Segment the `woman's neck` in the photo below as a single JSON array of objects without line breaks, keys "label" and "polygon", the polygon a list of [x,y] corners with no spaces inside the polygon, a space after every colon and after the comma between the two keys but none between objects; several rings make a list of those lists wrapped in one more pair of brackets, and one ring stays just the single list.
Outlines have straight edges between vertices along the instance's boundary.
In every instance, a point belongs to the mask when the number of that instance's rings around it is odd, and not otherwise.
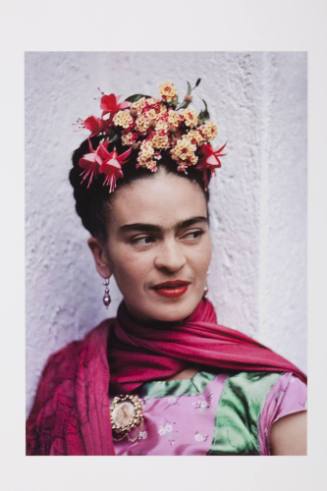
[{"label": "woman's neck", "polygon": [[187,368],[167,379],[168,380],[180,380],[189,379],[193,377],[198,371],[198,369],[191,367],[189,368]]}]

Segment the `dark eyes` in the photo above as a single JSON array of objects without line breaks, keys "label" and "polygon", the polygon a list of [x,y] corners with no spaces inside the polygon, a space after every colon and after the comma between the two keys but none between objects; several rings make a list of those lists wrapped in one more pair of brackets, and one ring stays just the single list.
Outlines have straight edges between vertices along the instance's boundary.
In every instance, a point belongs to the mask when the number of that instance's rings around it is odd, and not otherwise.
[{"label": "dark eyes", "polygon": [[137,245],[135,244],[145,245],[149,244],[155,241],[155,238],[151,236],[141,236],[143,237],[138,237],[130,239],[130,241],[131,243]]},{"label": "dark eyes", "polygon": [[186,234],[182,236],[182,239],[190,240],[195,239],[203,235],[204,234],[204,230],[193,230],[195,231],[191,231]]},{"label": "dark eyes", "polygon": [[[134,245],[149,245],[159,240],[159,237],[154,235],[146,234],[148,235],[141,235],[133,237],[130,239],[130,243]],[[199,230],[193,230],[186,233],[180,236],[181,241],[193,242],[205,233],[205,231],[203,230],[197,229]]]}]

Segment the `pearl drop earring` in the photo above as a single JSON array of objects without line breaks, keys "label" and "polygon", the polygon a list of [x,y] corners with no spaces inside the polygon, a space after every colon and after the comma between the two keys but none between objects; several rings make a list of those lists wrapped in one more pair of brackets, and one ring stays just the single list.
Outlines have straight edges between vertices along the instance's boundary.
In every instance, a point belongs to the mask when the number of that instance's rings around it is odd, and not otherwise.
[{"label": "pearl drop earring", "polygon": [[103,302],[107,310],[111,302],[111,298],[109,292],[109,285],[110,277],[106,278],[104,283],[105,289],[103,298]]}]

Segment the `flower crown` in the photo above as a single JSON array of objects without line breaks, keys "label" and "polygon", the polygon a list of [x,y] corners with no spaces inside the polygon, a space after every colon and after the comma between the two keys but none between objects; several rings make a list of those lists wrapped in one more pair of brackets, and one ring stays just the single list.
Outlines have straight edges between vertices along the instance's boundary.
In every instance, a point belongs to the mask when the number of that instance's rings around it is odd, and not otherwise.
[{"label": "flower crown", "polygon": [[[205,108],[198,113],[188,107],[192,101],[192,91],[201,83],[199,78],[193,87],[187,81],[187,93],[180,104],[175,87],[171,82],[163,83],[160,87],[160,99],[141,94],[135,94],[126,98],[123,102],[119,102],[119,96],[112,94],[102,94],[100,105],[102,112],[101,117],[90,116],[80,122],[82,127],[90,131],[88,139],[89,151],[79,159],[79,165],[82,170],[81,175],[81,182],[86,184],[88,189],[97,175],[103,175],[103,185],[109,187],[109,193],[115,191],[117,180],[124,178],[123,167],[129,160],[133,151],[137,154],[133,157],[134,163],[136,157],[136,168],[144,168],[155,173],[158,169],[157,162],[161,159],[163,152],[169,152],[170,156],[176,163],[178,172],[187,174],[188,168],[194,167],[203,172],[204,183],[206,188],[215,169],[221,167],[220,157],[224,156],[223,151],[226,143],[215,151],[209,142],[217,136],[217,126],[211,121],[206,101],[202,99]],[[117,143],[128,149],[119,154],[116,148]],[[92,137],[99,137],[99,143],[94,147],[92,143]]]}]

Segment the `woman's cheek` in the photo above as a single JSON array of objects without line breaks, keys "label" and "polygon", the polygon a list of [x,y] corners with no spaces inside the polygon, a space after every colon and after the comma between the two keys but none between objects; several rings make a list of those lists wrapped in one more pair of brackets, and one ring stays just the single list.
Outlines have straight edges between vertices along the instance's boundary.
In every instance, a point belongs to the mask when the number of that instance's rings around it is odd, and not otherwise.
[{"label": "woman's cheek", "polygon": [[207,270],[210,263],[212,252],[211,243],[209,242],[206,244],[202,244],[195,252],[194,250],[193,259],[194,268],[200,272],[206,271]]},{"label": "woman's cheek", "polygon": [[126,250],[124,254],[120,255],[119,259],[117,258],[115,262],[115,267],[114,269],[117,275],[121,276],[126,282],[135,281],[142,281],[143,278],[147,271],[151,266],[151,259],[150,255],[146,252],[142,252],[136,251],[130,249]]}]

